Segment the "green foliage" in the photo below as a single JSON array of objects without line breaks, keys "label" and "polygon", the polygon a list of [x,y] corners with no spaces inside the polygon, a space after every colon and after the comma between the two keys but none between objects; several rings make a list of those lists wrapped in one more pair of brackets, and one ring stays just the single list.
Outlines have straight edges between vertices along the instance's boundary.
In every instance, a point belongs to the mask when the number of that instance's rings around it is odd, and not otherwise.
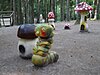
[{"label": "green foliage", "polygon": [[[34,17],[37,18],[40,16],[38,15],[39,13],[44,15],[42,16],[45,18],[47,18],[47,14],[50,10],[51,12],[50,4],[50,0],[40,0],[40,5],[38,5],[38,0],[34,0]],[[11,7],[11,0],[0,0],[0,11],[8,11],[12,9],[10,9]],[[61,0],[57,0],[55,0],[55,6],[56,20],[60,21],[61,17],[61,5]],[[72,20],[75,19],[76,19],[76,15],[74,9],[76,5],[76,4],[75,0],[69,0],[70,2],[69,1],[69,6],[70,16]],[[95,9],[97,8],[97,6],[93,4],[93,0],[80,0],[80,2],[86,2],[90,5]],[[64,12],[64,13],[62,13],[63,14],[64,14],[64,18],[66,15],[67,10],[66,12],[66,10],[67,0],[63,0],[62,1],[64,1],[64,10],[63,8]],[[15,0],[16,4],[15,2],[16,8],[17,11],[19,7],[18,1],[20,0]],[[28,0],[26,0],[21,0],[21,2],[24,2]],[[21,5],[22,7],[20,8],[24,8],[25,5]],[[26,3],[22,3],[20,4],[24,4]],[[38,13],[38,9],[39,7],[39,11]]]},{"label": "green foliage", "polygon": [[98,7],[96,5],[92,5],[93,9],[96,9]]},{"label": "green foliage", "polygon": [[71,7],[75,6],[75,1],[74,0],[70,0],[70,6],[73,6]]},{"label": "green foliage", "polygon": [[10,10],[10,0],[0,0],[0,11],[3,11]]}]

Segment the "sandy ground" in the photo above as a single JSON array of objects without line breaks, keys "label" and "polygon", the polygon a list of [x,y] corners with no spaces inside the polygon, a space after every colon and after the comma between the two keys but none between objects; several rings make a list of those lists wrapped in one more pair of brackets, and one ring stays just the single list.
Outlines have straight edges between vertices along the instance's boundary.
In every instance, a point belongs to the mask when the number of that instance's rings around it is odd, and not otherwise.
[{"label": "sandy ground", "polygon": [[25,60],[20,58],[17,53],[17,42],[18,44],[17,32],[18,26],[8,27],[4,27],[0,28],[0,75],[100,75],[100,39],[100,21],[88,21],[89,27],[89,29],[90,33],[80,33],[79,30],[79,25],[73,25],[74,22],[70,22],[71,28],[71,30],[63,30],[65,23],[66,22],[56,23],[56,28],[55,32],[54,41],[53,45],[51,49],[52,50],[56,51],[59,55],[60,57],[57,63],[54,63],[49,65],[45,67],[37,68],[39,67],[34,67],[34,66],[31,62],[31,60]]}]

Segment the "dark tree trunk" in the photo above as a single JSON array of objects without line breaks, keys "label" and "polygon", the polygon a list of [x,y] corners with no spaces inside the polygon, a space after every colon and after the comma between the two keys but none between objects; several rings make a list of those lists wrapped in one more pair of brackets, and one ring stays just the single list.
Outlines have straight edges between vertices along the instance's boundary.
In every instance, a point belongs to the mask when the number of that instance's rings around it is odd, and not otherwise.
[{"label": "dark tree trunk", "polygon": [[70,21],[70,16],[69,5],[69,1],[71,0],[67,0],[67,1],[66,5],[67,3],[66,8],[67,11],[66,12],[66,20],[69,21]]},{"label": "dark tree trunk", "polygon": [[55,0],[50,0],[50,5],[51,9],[50,7],[51,11],[55,14],[53,15],[56,15],[55,10]]},{"label": "dark tree trunk", "polygon": [[48,10],[47,5],[48,7],[47,3],[48,5],[47,0],[45,0],[45,4],[44,2],[45,6],[45,20],[47,23],[47,16],[48,18],[47,14],[48,16]]},{"label": "dark tree trunk", "polygon": [[18,0],[17,7],[18,5],[17,10],[18,8],[17,12],[18,24],[23,24],[22,12],[21,7],[22,9],[21,0]]},{"label": "dark tree trunk", "polygon": [[[61,21],[65,20],[64,19],[64,0],[60,0],[61,4]],[[68,14],[68,13],[67,12],[67,14]]]},{"label": "dark tree trunk", "polygon": [[50,3],[51,11],[53,11],[54,13],[55,9],[55,0],[50,0]]},{"label": "dark tree trunk", "polygon": [[[80,15],[78,11],[76,15],[76,20],[75,25],[78,24],[80,24]],[[76,0],[76,6],[80,1],[81,0]]]},{"label": "dark tree trunk", "polygon": [[34,23],[34,0],[30,0],[29,3],[29,9],[30,7],[29,12],[30,10],[29,15],[29,23],[32,23],[30,24]]},{"label": "dark tree trunk", "polygon": [[55,22],[57,19],[57,0],[55,0]]},{"label": "dark tree trunk", "polygon": [[38,0],[38,6],[37,11],[38,15],[37,22],[39,23],[40,11],[40,0]]},{"label": "dark tree trunk", "polygon": [[98,0],[97,3],[97,19],[100,19],[100,0]]},{"label": "dark tree trunk", "polygon": [[10,9],[12,12],[13,8],[13,0],[10,0]]},{"label": "dark tree trunk", "polygon": [[13,24],[16,25],[17,24],[16,19],[16,4],[15,0],[13,0],[13,8],[14,14],[13,18],[14,16],[14,20]]}]

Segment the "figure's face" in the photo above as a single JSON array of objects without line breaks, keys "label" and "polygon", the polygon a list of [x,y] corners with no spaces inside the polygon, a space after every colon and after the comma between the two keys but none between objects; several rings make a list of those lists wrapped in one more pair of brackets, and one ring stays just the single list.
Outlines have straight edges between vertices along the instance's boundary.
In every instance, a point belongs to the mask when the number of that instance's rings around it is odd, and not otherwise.
[{"label": "figure's face", "polygon": [[36,30],[36,34],[37,36],[46,38],[49,37],[47,38],[52,37],[53,37],[53,28],[51,26],[47,25],[43,26],[44,25],[37,27]]}]

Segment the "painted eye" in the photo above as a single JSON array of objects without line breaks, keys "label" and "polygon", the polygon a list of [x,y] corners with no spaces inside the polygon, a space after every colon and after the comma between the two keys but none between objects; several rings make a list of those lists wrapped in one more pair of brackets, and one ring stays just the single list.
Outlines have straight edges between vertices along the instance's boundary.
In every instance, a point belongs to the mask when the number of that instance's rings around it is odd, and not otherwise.
[{"label": "painted eye", "polygon": [[41,34],[42,36],[46,36],[45,28],[42,28],[41,30]]}]

